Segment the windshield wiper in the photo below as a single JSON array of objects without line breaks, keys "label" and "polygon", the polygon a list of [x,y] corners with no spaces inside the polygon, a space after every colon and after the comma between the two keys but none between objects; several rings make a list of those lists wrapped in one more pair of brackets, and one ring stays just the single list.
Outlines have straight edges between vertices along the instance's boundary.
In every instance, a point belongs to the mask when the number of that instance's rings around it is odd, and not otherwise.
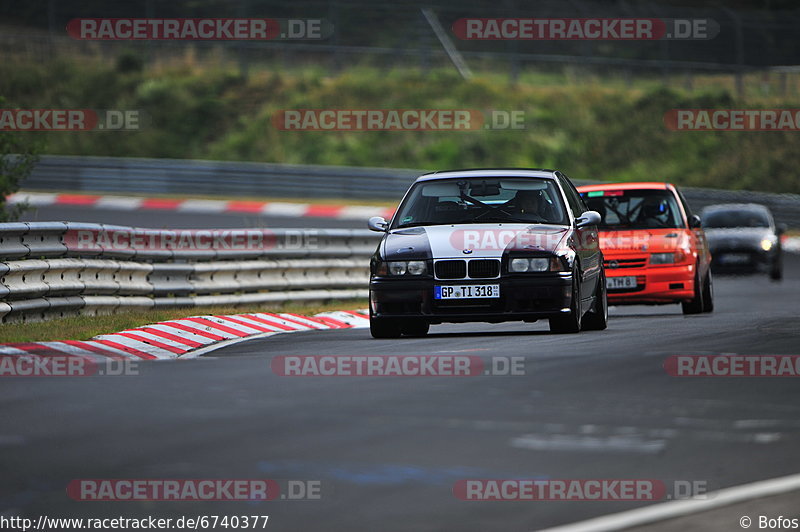
[{"label": "windshield wiper", "polygon": [[475,219],[475,222],[484,221],[506,222],[513,223],[517,223],[536,224],[549,223],[544,221],[538,221],[530,220],[508,216],[488,216],[480,220]]},{"label": "windshield wiper", "polygon": [[436,225],[438,224],[434,222],[424,221],[414,221],[416,222],[411,222],[400,224],[395,228],[398,229],[414,227],[428,225]]},{"label": "windshield wiper", "polygon": [[487,222],[487,221],[505,223],[503,222],[512,223],[535,224],[546,224],[552,222],[538,221],[534,221],[511,217],[501,216],[489,216],[481,219],[473,218],[450,222],[453,224],[471,224]]}]

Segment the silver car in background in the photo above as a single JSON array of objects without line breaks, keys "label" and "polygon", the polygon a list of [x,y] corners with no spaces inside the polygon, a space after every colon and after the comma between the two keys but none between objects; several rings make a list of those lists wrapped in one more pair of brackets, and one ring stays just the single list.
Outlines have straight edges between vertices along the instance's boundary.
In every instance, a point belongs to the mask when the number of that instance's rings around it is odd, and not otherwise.
[{"label": "silver car in background", "polygon": [[783,275],[781,236],[786,230],[785,224],[776,224],[767,206],[751,203],[746,204],[719,204],[706,207],[701,212],[702,225],[704,229],[712,256],[712,267],[715,271],[737,273],[766,272],[772,280],[781,280]]}]

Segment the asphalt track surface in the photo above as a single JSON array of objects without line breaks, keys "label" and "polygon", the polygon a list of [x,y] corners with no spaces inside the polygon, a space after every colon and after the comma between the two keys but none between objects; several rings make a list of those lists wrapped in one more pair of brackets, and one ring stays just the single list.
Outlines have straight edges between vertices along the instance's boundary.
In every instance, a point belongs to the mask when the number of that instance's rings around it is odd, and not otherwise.
[{"label": "asphalt track surface", "polygon": [[[678,306],[614,308],[608,331],[565,335],[549,335],[545,323],[434,325],[429,338],[374,341],[365,329],[294,333],[237,343],[196,360],[140,363],[138,375],[58,378],[6,378],[0,385],[0,510],[3,515],[74,517],[238,515],[270,515],[268,530],[394,530],[527,531],[634,508],[646,502],[466,502],[452,496],[454,482],[468,478],[608,479],[658,479],[671,487],[674,480],[702,481],[712,490],[800,471],[800,380],[789,378],[675,378],[661,368],[665,357],[675,354],[798,354],[800,259],[791,257],[783,283],[770,283],[765,276],[717,278],[715,313],[684,318]],[[321,500],[252,502],[75,502],[64,493],[70,479],[85,479],[260,478],[322,481]],[[468,353],[488,361],[491,356],[525,357],[525,376],[429,377],[280,377],[271,371],[270,362],[276,355],[379,355]]]},{"label": "asphalt track surface", "polygon": [[[239,515],[270,515],[268,530],[532,530],[634,508],[646,502],[465,502],[452,496],[455,481],[473,478],[593,479],[657,479],[671,490],[674,480],[704,482],[713,490],[800,471],[800,396],[797,378],[672,378],[661,367],[669,354],[799,354],[800,258],[788,257],[785,281],[771,284],[764,276],[716,278],[716,313],[684,318],[678,306],[613,308],[608,331],[565,335],[549,335],[545,323],[435,325],[427,338],[377,341],[365,329],[295,333],[235,344],[199,360],[141,363],[138,376],[6,379],[0,385],[0,515],[76,517]],[[66,497],[65,486],[73,478],[265,478],[322,481],[321,500],[252,502],[77,502]],[[279,377],[269,369],[273,356],[294,355],[468,354],[487,360],[494,356],[525,357],[525,376],[433,377]],[[151,227],[192,228],[272,227],[364,227],[358,221],[149,211],[124,211],[48,206],[26,215],[29,220],[67,220]]]}]

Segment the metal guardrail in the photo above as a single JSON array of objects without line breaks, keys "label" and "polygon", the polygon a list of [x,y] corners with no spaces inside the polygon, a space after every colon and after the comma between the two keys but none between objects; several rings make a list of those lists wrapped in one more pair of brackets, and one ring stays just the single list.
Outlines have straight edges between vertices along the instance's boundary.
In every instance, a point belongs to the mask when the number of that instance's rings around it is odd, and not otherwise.
[{"label": "metal guardrail", "polygon": [[367,296],[368,260],[380,236],[365,230],[264,230],[174,231],[79,223],[0,223],[0,316],[3,322],[36,321],[79,314],[97,315],[135,308],[191,307],[214,305],[239,305],[275,302],[363,298]]},{"label": "metal guardrail", "polygon": [[400,196],[422,171],[414,170],[354,167],[295,165],[197,160],[62,156],[43,156],[30,177],[22,183],[22,188],[28,190],[58,190],[76,192],[106,192],[118,194],[174,194],[185,195],[189,189],[193,194],[237,196],[372,198],[394,198]]},{"label": "metal guardrail", "polygon": [[[283,197],[330,197],[354,199],[382,199],[399,200],[412,182],[424,170],[358,167],[296,165],[190,160],[56,156],[43,156],[32,174],[21,186],[27,190],[53,190],[79,192],[94,192],[150,194],[186,194],[187,190],[199,195]],[[684,194],[694,210],[698,211],[711,203],[752,202],[764,204],[771,209],[777,221],[800,229],[800,195],[683,187]],[[589,184],[594,181],[576,180],[576,184]]]}]

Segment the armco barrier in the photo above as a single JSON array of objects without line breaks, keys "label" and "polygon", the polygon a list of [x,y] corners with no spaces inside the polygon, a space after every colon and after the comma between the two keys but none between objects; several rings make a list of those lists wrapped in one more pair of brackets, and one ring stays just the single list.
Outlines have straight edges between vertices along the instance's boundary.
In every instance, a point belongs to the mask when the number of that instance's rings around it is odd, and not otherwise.
[{"label": "armco barrier", "polygon": [[[196,195],[257,197],[377,199],[398,201],[416,177],[425,171],[410,169],[281,164],[193,160],[65,156],[43,156],[29,177],[22,184],[22,189],[28,191],[40,190],[80,192],[103,192],[117,194],[171,194],[185,196],[188,191]],[[775,220],[800,229],[800,194],[780,194],[746,191],[683,187],[684,196],[696,212],[708,204],[751,202],[764,204],[772,210]],[[597,181],[575,179],[577,185],[591,184]],[[658,180],[658,176],[644,176],[644,180]],[[615,176],[603,176],[608,181]]]},{"label": "armco barrier", "polygon": [[[96,224],[62,222],[58,223],[0,223],[0,316],[3,322],[33,321],[78,314],[98,315],[136,308],[190,307],[214,305],[237,305],[292,301],[308,301],[363,298],[367,296],[368,261],[380,237],[368,230],[271,230],[251,229],[208,231],[158,230]],[[205,245],[186,246],[187,242]],[[200,234],[206,238],[192,239]]]}]

